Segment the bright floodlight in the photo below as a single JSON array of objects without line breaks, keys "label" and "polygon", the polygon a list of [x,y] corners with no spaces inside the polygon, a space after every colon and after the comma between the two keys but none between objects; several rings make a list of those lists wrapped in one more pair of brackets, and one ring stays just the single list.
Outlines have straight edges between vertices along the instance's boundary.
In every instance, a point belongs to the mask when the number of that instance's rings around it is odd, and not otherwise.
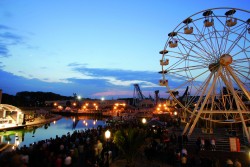
[{"label": "bright floodlight", "polygon": [[105,132],[105,138],[108,139],[110,138],[111,134],[112,133],[108,130],[106,131]]},{"label": "bright floodlight", "polygon": [[142,122],[144,125],[147,121],[146,118],[142,118]]}]

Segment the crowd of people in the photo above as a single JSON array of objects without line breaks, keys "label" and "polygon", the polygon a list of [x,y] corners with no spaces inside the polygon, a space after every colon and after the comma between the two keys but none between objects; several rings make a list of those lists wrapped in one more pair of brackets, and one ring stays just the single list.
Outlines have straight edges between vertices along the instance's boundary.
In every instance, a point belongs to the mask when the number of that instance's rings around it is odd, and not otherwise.
[{"label": "crowd of people", "polygon": [[[111,141],[107,147],[107,143],[104,143],[103,134],[103,128],[99,127],[96,129],[90,129],[78,131],[74,131],[72,134],[68,133],[60,137],[52,138],[35,143],[28,146],[25,145],[22,147],[10,152],[6,152],[0,156],[0,163],[2,167],[76,167],[80,166],[89,167],[108,167],[112,160],[116,155],[117,149]],[[109,150],[112,150],[112,157],[111,155]]]},{"label": "crowd of people", "polygon": [[[111,140],[107,142],[104,137],[104,132],[109,128],[113,133],[118,130],[129,126],[133,128],[140,128],[145,131],[147,135],[145,141],[143,154],[149,161],[156,160],[173,166],[188,167],[204,167],[219,166],[219,159],[214,159],[207,157],[199,156],[198,152],[203,150],[203,144],[205,150],[206,141],[202,138],[198,138],[196,144],[198,149],[196,155],[192,152],[189,153],[188,145],[189,141],[187,134],[176,133],[171,127],[151,126],[140,126],[138,120],[134,120],[134,121],[121,124],[110,125],[109,127],[103,127],[99,126],[97,129],[91,129],[74,131],[72,134],[68,133],[60,137],[52,138],[34,143],[0,155],[0,163],[2,167],[79,167],[110,167],[112,161],[116,159],[120,153],[118,148]],[[242,166],[239,160],[233,162],[230,158],[225,164],[229,166],[233,164],[236,167]],[[211,148],[214,152],[216,147],[214,138],[212,138],[210,142],[209,141]]]}]

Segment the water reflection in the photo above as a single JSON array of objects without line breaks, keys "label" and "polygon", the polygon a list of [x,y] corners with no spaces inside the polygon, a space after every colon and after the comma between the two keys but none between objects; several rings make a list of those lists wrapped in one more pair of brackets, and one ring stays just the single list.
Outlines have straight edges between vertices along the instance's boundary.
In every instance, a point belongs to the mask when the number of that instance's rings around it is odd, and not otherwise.
[{"label": "water reflection", "polygon": [[96,128],[99,126],[103,126],[105,122],[99,119],[88,117],[84,116],[86,117],[64,117],[61,119],[53,122],[38,126],[27,127],[27,128],[20,130],[14,130],[2,132],[0,132],[0,143],[7,143],[15,145],[13,146],[21,147],[25,145],[29,146],[31,144],[40,140],[43,140],[56,137],[56,135],[59,136],[66,135],[68,132],[71,133],[76,130],[84,130],[90,128]]}]

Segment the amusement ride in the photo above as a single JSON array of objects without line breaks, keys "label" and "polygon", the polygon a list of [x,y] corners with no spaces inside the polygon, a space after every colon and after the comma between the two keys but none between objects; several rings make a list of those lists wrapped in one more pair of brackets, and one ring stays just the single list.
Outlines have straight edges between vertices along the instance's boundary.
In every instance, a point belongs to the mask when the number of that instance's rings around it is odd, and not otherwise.
[{"label": "amusement ride", "polygon": [[[201,11],[194,14],[186,18],[170,32],[164,48],[160,53],[162,57],[160,61],[162,78],[159,84],[167,88],[167,92],[176,103],[176,107],[180,116],[185,123],[183,134],[191,135],[199,120],[207,121],[207,126],[212,129],[215,124],[241,124],[245,136],[250,143],[249,129],[247,125],[250,123],[250,46],[250,11],[234,8],[222,7],[224,8],[214,8]],[[178,94],[186,91],[185,97],[180,98]]]}]

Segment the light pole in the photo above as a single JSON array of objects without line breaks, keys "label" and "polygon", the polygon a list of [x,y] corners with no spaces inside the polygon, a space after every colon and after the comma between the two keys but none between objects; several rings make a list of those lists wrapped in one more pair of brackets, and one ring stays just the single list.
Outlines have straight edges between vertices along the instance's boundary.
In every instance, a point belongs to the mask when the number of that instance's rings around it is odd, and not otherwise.
[{"label": "light pole", "polygon": [[105,136],[107,144],[107,151],[109,151],[109,140],[111,136],[111,132],[108,130],[105,131]]},{"label": "light pole", "polygon": [[106,166],[109,167],[109,161],[110,161],[109,157],[110,159],[109,154],[109,140],[111,136],[111,132],[108,130],[105,131],[105,137],[107,142],[107,146],[106,159],[107,157],[106,162]]}]

